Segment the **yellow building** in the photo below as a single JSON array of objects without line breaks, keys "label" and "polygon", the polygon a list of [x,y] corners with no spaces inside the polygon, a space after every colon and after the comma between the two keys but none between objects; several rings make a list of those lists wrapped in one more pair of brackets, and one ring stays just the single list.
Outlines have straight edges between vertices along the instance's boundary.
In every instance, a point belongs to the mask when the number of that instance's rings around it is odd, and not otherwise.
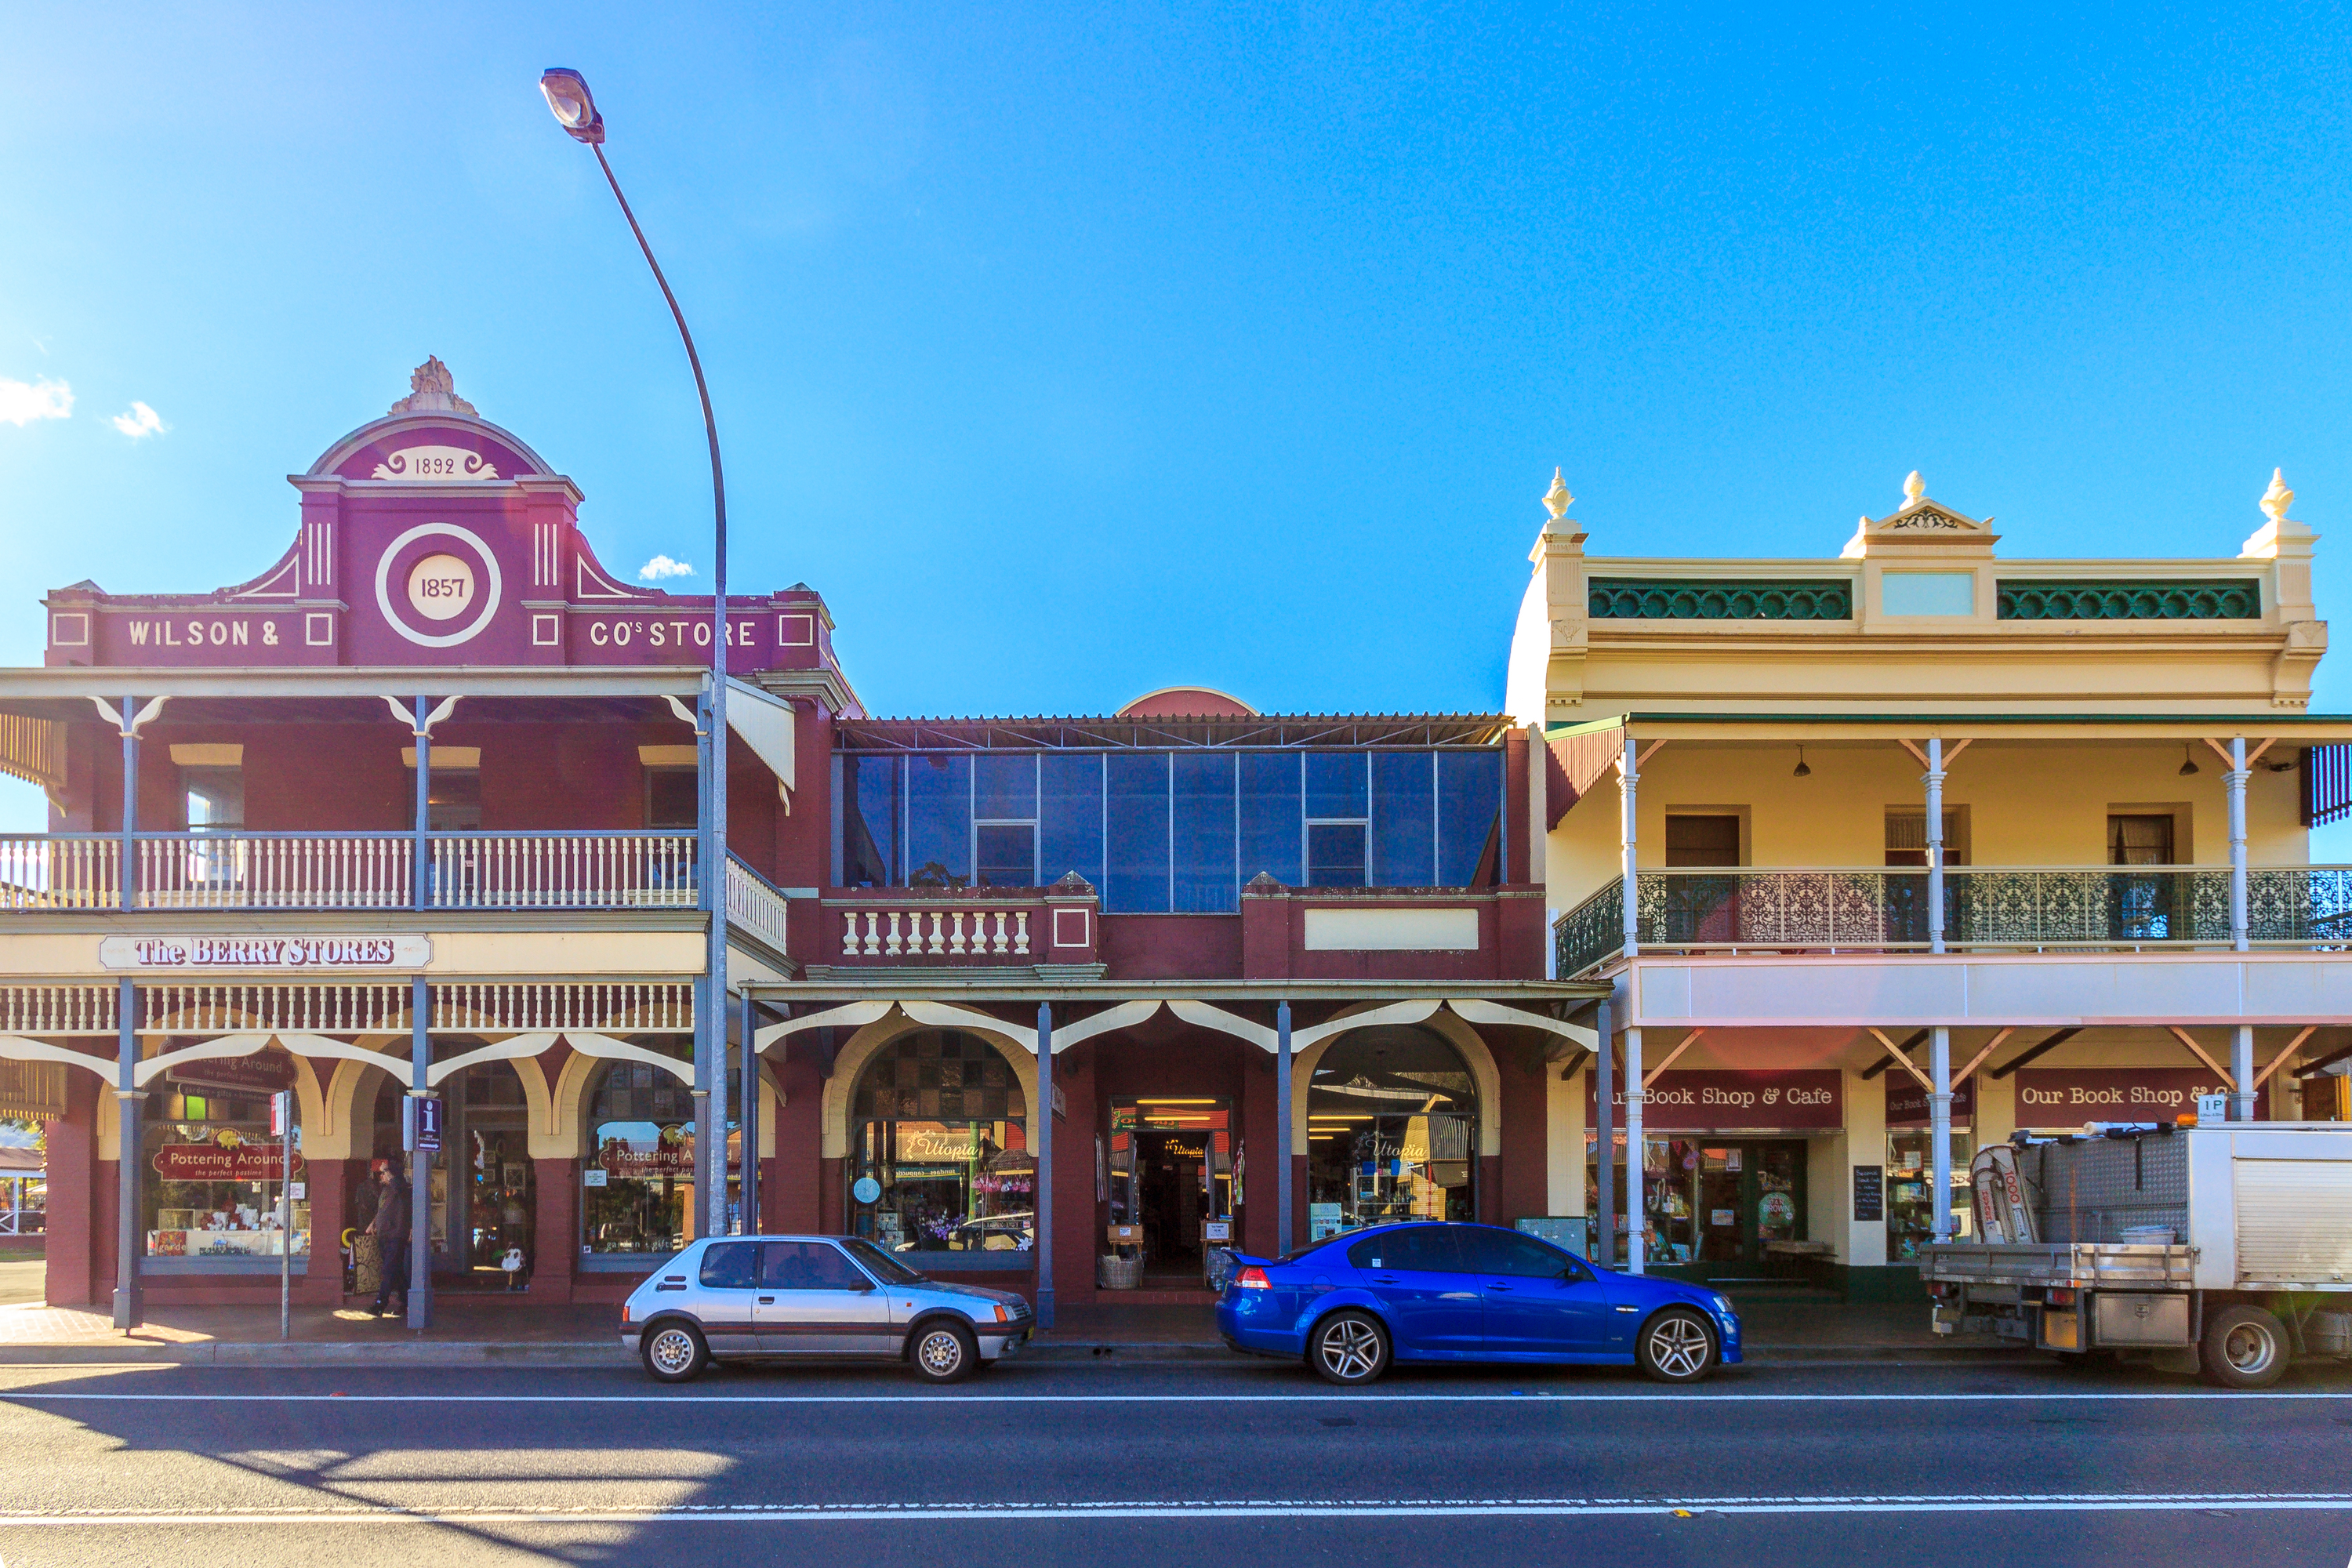
[{"label": "yellow building", "polygon": [[[1896,510],[1862,522],[1834,559],[1680,560],[1591,555],[1557,478],[1511,649],[1508,710],[1549,739],[1540,816],[1559,975],[1610,980],[1613,996],[1595,1021],[1611,1038],[1612,1190],[1622,1258],[1727,1279],[1819,1272],[1857,1297],[1902,1288],[1946,1189],[1963,1233],[1969,1152],[2016,1129],[2173,1119],[2219,1092],[2234,1116],[2340,1115],[2352,1037],[2352,868],[2309,866],[2309,827],[2347,814],[2348,719],[2309,714],[2310,683],[2327,640],[2310,587],[2315,532],[2289,514],[2294,495],[2275,477],[2240,554],[2210,560],[2003,560],[1990,525],[1929,499],[1914,473]],[[1549,1201],[1555,1215],[1602,1213],[1594,1127],[1601,1060],[1586,1056],[1551,1084]],[[1933,1126],[1948,1104],[1950,1174],[1939,1178]]]}]

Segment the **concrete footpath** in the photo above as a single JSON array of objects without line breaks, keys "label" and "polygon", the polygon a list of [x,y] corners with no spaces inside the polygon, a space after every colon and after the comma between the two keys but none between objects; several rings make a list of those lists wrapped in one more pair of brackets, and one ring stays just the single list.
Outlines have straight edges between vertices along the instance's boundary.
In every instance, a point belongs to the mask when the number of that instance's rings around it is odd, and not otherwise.
[{"label": "concrete footpath", "polygon": [[[621,1342],[615,1307],[533,1306],[446,1294],[436,1302],[435,1326],[420,1333],[356,1308],[298,1307],[283,1340],[275,1307],[187,1307],[157,1309],[141,1327],[121,1333],[103,1311],[35,1304],[0,1305],[0,1366],[142,1363],[226,1365],[502,1364],[551,1366],[618,1366],[634,1361]],[[1828,1299],[1769,1295],[1740,1300],[1748,1360],[1759,1364],[1852,1363],[1991,1364],[2021,1354],[2006,1345],[1957,1344],[1927,1331],[1926,1306],[1850,1305]],[[1233,1356],[1218,1338],[1212,1307],[1098,1305],[1060,1308],[1055,1329],[1039,1333],[1018,1359],[1108,1366],[1142,1362],[1222,1362]]]}]

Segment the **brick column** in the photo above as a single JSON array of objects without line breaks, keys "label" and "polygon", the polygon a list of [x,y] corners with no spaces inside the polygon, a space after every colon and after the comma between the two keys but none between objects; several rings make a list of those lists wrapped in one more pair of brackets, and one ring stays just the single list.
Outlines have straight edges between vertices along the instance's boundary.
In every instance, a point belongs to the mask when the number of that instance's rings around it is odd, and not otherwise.
[{"label": "brick column", "polygon": [[580,1245],[579,1214],[581,1162],[568,1158],[537,1158],[532,1161],[536,1190],[530,1281],[527,1291],[533,1298],[566,1302],[572,1298]]}]

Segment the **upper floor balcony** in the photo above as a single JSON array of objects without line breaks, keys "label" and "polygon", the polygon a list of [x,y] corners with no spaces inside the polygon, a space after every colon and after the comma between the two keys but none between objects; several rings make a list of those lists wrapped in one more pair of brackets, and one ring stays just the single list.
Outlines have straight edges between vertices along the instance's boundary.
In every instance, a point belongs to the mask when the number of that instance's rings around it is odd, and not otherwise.
[{"label": "upper floor balcony", "polygon": [[[1951,867],[1945,869],[1940,943],[1934,941],[1928,871],[1905,868],[1687,868],[1637,871],[1633,933],[1638,951],[1773,954],[1931,952],[2158,951],[2233,947],[2231,871],[2228,867],[2113,866],[2065,868]],[[2254,948],[2332,950],[2352,947],[2352,866],[2251,867],[2246,873],[2248,939]],[[1601,967],[1627,950],[1623,884],[1612,881],[1558,919],[1553,929],[1558,973],[1566,979]]]}]

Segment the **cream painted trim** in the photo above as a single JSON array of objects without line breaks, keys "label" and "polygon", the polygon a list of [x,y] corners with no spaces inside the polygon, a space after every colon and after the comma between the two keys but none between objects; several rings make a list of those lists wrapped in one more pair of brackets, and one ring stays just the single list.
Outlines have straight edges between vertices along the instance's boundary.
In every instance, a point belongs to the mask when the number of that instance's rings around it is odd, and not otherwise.
[{"label": "cream painted trim", "polygon": [[973,1033],[996,1033],[1018,1045],[1034,1058],[1038,1053],[1036,1030],[1013,1025],[970,1008],[938,1002],[907,1001],[898,1004],[903,1012],[917,1023],[930,1026],[963,1029]]},{"label": "cream painted trim", "polygon": [[1934,1091],[1933,1080],[1913,1062],[1886,1032],[1874,1026],[1867,1029],[1885,1048],[1890,1057],[1932,1095]]},{"label": "cream painted trim", "polygon": [[[1537,1028],[1553,1034],[1591,1051],[1599,1050],[1598,1032],[1591,1026],[1576,1025],[1477,998],[1448,999],[1446,1006],[1471,1023],[1500,1026],[1521,1026]],[[1548,1056],[1547,1060],[1559,1059]]]},{"label": "cream painted trim", "polygon": [[[480,766],[480,751],[479,747],[436,744],[432,749],[430,762],[434,771],[478,771]],[[404,766],[413,769],[416,766],[416,747],[403,747],[402,759]]]},{"label": "cream painted trim", "polygon": [[[954,1027],[987,1039],[1006,1058],[1022,1088],[1028,1115],[1024,1128],[1028,1148],[1034,1151],[1041,1116],[1050,1116],[1050,1108],[1039,1106],[1034,1036],[1025,1045],[1007,1026],[959,1008],[942,1008],[944,1012],[960,1016],[956,1022],[941,1024],[905,1016],[882,1019],[859,1030],[838,1052],[832,1075],[824,1081],[820,1115],[820,1155],[828,1159],[844,1158],[849,1152],[848,1114],[855,1083],[867,1063],[881,1048],[919,1027]],[[983,1018],[978,1025],[961,1022],[964,1016]]]},{"label": "cream painted trim", "polygon": [[195,743],[177,742],[169,745],[170,760],[175,766],[200,766],[242,767],[243,743],[230,742]]},{"label": "cream painted trim", "polygon": [[696,1085],[695,1065],[691,1060],[680,1060],[597,1033],[562,1031],[562,1037],[581,1055],[612,1060],[623,1060],[649,1064],[668,1071],[690,1089]]},{"label": "cream painted trim", "polygon": [[1121,1004],[1066,1026],[1056,1026],[1053,1031],[1053,1049],[1056,1056],[1066,1049],[1099,1035],[1141,1023],[1158,1012],[1162,1004],[1158,999],[1143,999]]},{"label": "cream painted trim", "polygon": [[730,731],[741,739],[778,780],[780,798],[789,803],[789,792],[796,787],[796,713],[791,704],[756,686],[730,676],[728,683],[728,724]]},{"label": "cream painted trim", "polygon": [[800,1030],[822,1026],[862,1027],[886,1016],[897,1004],[887,1001],[849,1003],[824,1012],[759,1027],[754,1032],[755,1049],[763,1056],[770,1047]]},{"label": "cream painted trim", "polygon": [[1304,1030],[1294,1030],[1292,1038],[1295,1056],[1334,1036],[1358,1028],[1393,1024],[1410,1024],[1426,1021],[1441,1010],[1441,1001],[1414,1001],[1377,1005],[1361,1014],[1346,1015]]},{"label": "cream painted trim", "polygon": [[119,1064],[112,1058],[97,1057],[44,1041],[16,1035],[0,1034],[0,1058],[62,1063],[89,1069],[110,1087]]},{"label": "cream painted trim", "polygon": [[636,749],[641,766],[648,768],[690,768],[698,765],[699,747],[694,744],[665,745],[641,745]]},{"label": "cream painted trim", "polygon": [[[358,1091],[371,1066],[383,1072],[395,1087],[404,1091],[404,1080],[398,1070],[408,1066],[406,1058],[381,1052],[374,1062],[362,1061],[356,1056],[340,1057],[324,1093],[320,1125],[317,1131],[305,1129],[306,1156],[318,1159],[351,1159],[355,1140],[354,1112]],[[376,1036],[390,1043],[401,1037]]]},{"label": "cream painted trim", "polygon": [[519,1035],[462,1053],[446,1060],[431,1064],[427,1071],[427,1087],[436,1085],[465,1068],[483,1062],[504,1060],[509,1061],[536,1057],[553,1045],[559,1037],[551,1031]]},{"label": "cream painted trim", "polygon": [[1500,1154],[1500,1075],[1486,1042],[1464,1018],[1435,1009],[1416,1018],[1395,1018],[1399,1007],[1417,1007],[1420,1003],[1368,1007],[1366,1011],[1345,1015],[1310,1031],[1295,1032],[1292,1095],[1293,1155],[1307,1154],[1309,1090],[1315,1068],[1325,1050],[1348,1031],[1398,1022],[1424,1022],[1455,1048],[1471,1072],[1478,1101],[1479,1152],[1483,1158]]},{"label": "cream painted trim", "polygon": [[1196,1026],[1221,1032],[1240,1038],[1270,1053],[1279,1053],[1280,1038],[1278,1031],[1239,1017],[1223,1009],[1203,1002],[1190,1000],[1173,1000],[1167,1005],[1179,1018]]},{"label": "cream painted trim", "polygon": [[171,1067],[185,1061],[244,1058],[263,1049],[273,1036],[271,1031],[232,1033],[181,1049],[159,1054],[139,1062],[134,1070],[134,1087],[143,1088]]}]

